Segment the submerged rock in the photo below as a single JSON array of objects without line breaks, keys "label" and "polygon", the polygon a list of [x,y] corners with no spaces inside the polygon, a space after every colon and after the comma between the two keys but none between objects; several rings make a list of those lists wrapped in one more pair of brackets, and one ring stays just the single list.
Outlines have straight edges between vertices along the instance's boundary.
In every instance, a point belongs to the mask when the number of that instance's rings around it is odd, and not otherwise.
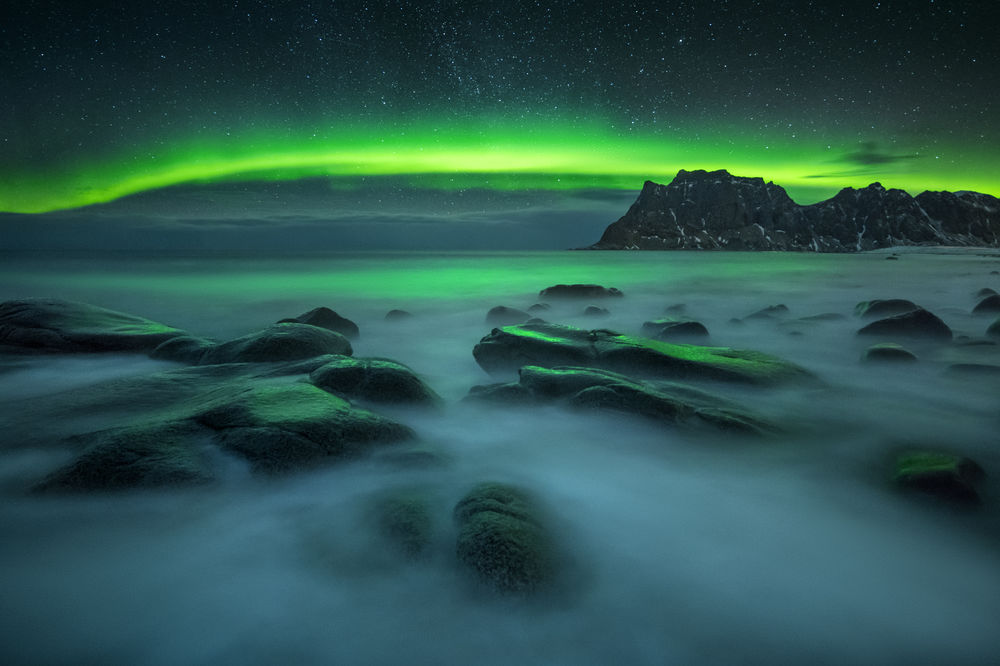
[{"label": "submerged rock", "polygon": [[355,408],[346,401],[312,385],[299,383],[285,385],[252,387],[222,401],[196,416],[198,422],[214,430],[218,441],[222,447],[247,459],[256,471],[273,473],[311,466],[318,463],[352,458],[379,446],[414,438],[414,432],[405,426],[368,411]]},{"label": "submerged rock", "polygon": [[556,560],[554,546],[532,498],[522,490],[513,486],[497,483],[483,483],[472,489],[454,508],[454,517],[458,530],[456,550],[459,561],[477,575],[479,579],[499,592],[521,594],[531,593],[551,582],[556,573]]},{"label": "submerged rock", "polygon": [[1000,318],[995,319],[987,329],[985,333],[987,337],[993,338],[1000,339]]},{"label": "submerged rock", "polygon": [[911,301],[903,299],[874,299],[874,300],[859,302],[855,307],[855,315],[865,319],[884,318],[907,313],[921,308]]},{"label": "submerged rock", "polygon": [[532,315],[527,312],[518,309],[505,306],[497,306],[489,310],[486,316],[485,322],[490,325],[495,326],[503,326],[523,323],[531,319]]},{"label": "submerged rock", "polygon": [[386,313],[385,318],[384,316],[385,321],[401,321],[411,319],[414,315],[407,311],[399,309],[393,309]]},{"label": "submerged rock", "polygon": [[473,354],[480,366],[490,373],[511,372],[525,365],[554,366],[581,366],[662,378],[715,380],[759,384],[767,384],[814,379],[809,372],[794,364],[769,355],[753,351],[670,343],[625,335],[602,329],[588,331],[572,327],[552,324],[538,324],[506,327],[495,329],[475,346]]},{"label": "submerged rock", "polygon": [[310,379],[313,384],[327,391],[348,397],[376,402],[405,403],[436,405],[441,403],[441,398],[409,368],[401,364],[385,359],[357,359],[349,357],[340,357],[329,361],[311,372]]},{"label": "submerged rock", "polygon": [[586,307],[583,313],[582,312],[583,316],[592,317],[605,317],[610,316],[611,313],[608,309],[597,306],[591,305]]},{"label": "submerged rock", "polygon": [[519,370],[519,382],[482,387],[473,387],[467,399],[534,404],[557,402],[576,407],[617,411],[640,416],[670,425],[704,422],[719,428],[759,435],[778,432],[778,428],[730,401],[692,387],[668,382],[641,382],[613,372],[581,367],[566,367],[546,368],[526,365]]},{"label": "submerged rock", "polygon": [[318,307],[294,318],[284,319],[276,323],[299,323],[311,325],[333,331],[353,340],[358,338],[360,334],[358,326],[352,321],[340,315],[336,312],[326,307]]},{"label": "submerged rock", "polygon": [[624,295],[619,289],[612,287],[604,287],[600,285],[592,284],[559,284],[542,289],[539,293],[540,298],[559,299],[584,299],[614,297],[620,297]]},{"label": "submerged rock", "polygon": [[952,331],[942,320],[923,308],[918,309],[905,313],[878,320],[869,324],[857,331],[857,335],[864,336],[923,338],[942,340],[950,340],[952,336]]},{"label": "submerged rock", "polygon": [[881,343],[868,347],[865,351],[862,357],[862,361],[873,362],[912,362],[918,360],[914,354],[903,347],[895,343]]},{"label": "submerged rock", "polygon": [[425,553],[430,545],[434,535],[434,522],[430,504],[426,493],[413,489],[403,491],[395,490],[384,494],[375,501],[374,508],[376,524],[380,533],[398,550],[407,557],[418,557]]},{"label": "submerged rock", "polygon": [[778,304],[763,308],[744,317],[745,320],[765,319],[771,319],[780,318],[788,314],[789,308],[783,304]]},{"label": "submerged rock", "polygon": [[997,295],[998,292],[991,288],[982,288],[975,294],[976,298],[982,299],[983,298],[994,295]]},{"label": "submerged rock", "polygon": [[173,337],[188,335],[184,331],[144,318],[74,301],[55,299],[22,299],[0,303],[0,347],[8,347],[26,351],[69,352],[149,352]]},{"label": "submerged rock", "polygon": [[641,331],[644,336],[666,341],[704,339],[710,335],[707,329],[702,323],[692,320],[666,317],[643,323]]},{"label": "submerged rock", "polygon": [[86,448],[74,462],[56,471],[36,486],[37,491],[97,491],[201,484],[213,481],[214,475],[204,450],[206,432],[189,422],[146,427],[113,429],[89,434],[75,439],[86,444]]},{"label": "submerged rock", "polygon": [[150,354],[151,358],[174,361],[194,365],[199,364],[206,353],[218,344],[209,340],[188,335],[182,335],[170,339],[157,346]]},{"label": "submerged rock", "polygon": [[996,294],[992,294],[985,297],[977,304],[973,310],[973,314],[989,314],[1000,313],[1000,295]]},{"label": "submerged rock", "polygon": [[353,352],[349,341],[342,334],[320,327],[298,323],[274,324],[266,329],[219,344],[206,350],[202,356],[200,363],[206,365],[228,363],[255,362],[273,362],[305,359],[326,354],[351,355]]},{"label": "submerged rock", "polygon": [[976,486],[985,476],[983,469],[974,461],[968,458],[950,453],[930,450],[904,452],[897,457],[894,464],[893,482],[901,489],[929,496],[952,503],[974,505],[981,503],[981,498]]}]

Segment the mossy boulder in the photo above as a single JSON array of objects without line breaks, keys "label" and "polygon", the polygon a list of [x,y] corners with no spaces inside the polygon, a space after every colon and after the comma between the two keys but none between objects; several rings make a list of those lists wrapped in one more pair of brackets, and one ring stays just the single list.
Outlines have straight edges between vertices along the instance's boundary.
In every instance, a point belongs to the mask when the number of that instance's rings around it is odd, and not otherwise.
[{"label": "mossy boulder", "polygon": [[286,323],[273,325],[266,329],[216,345],[206,350],[201,357],[200,363],[206,365],[228,363],[263,362],[276,362],[306,359],[326,354],[349,355],[353,354],[350,342],[341,334],[327,329],[300,323]]},{"label": "mossy boulder", "polygon": [[555,548],[535,502],[526,492],[514,486],[498,483],[484,483],[475,487],[455,506],[454,517],[458,530],[456,549],[458,560],[476,575],[479,580],[501,593],[526,594],[535,592],[552,581],[557,571]]},{"label": "mossy boulder", "polygon": [[706,339],[709,335],[707,328],[701,323],[693,320],[668,317],[644,322],[641,331],[644,336],[663,341],[678,341]]},{"label": "mossy boulder", "polygon": [[384,493],[375,500],[373,510],[376,526],[379,532],[394,548],[407,557],[418,557],[426,553],[434,537],[435,527],[432,508],[427,493],[417,489],[406,489]]},{"label": "mossy boulder", "polygon": [[0,346],[13,350],[35,352],[139,352],[148,353],[171,338],[187,335],[184,331],[144,318],[79,302],[56,299],[23,299],[0,303]]},{"label": "mossy boulder", "polygon": [[895,343],[881,343],[870,346],[866,349],[862,356],[862,360],[868,362],[893,363],[903,362],[904,363],[916,361],[917,357],[911,352],[900,345]]},{"label": "mossy boulder", "polygon": [[277,323],[302,323],[326,329],[340,334],[351,340],[357,340],[360,334],[358,326],[352,321],[340,315],[328,307],[318,307],[296,317],[281,320]]},{"label": "mossy boulder", "polygon": [[995,314],[1000,313],[1000,294],[994,294],[984,297],[974,308],[972,313],[977,315],[982,314]]},{"label": "mossy boulder", "polygon": [[921,308],[912,311],[878,320],[867,325],[856,332],[860,336],[891,338],[917,338],[946,341],[952,339],[952,331],[943,321],[930,312]]},{"label": "mossy boulder", "polygon": [[670,425],[692,425],[706,423],[718,428],[757,435],[772,434],[779,430],[776,426],[742,408],[731,401],[692,387],[671,382],[642,382],[617,373],[590,368],[572,367],[547,368],[535,366],[525,366],[520,369],[518,383],[494,385],[487,387],[474,387],[467,398],[475,401],[512,402],[524,404],[560,403],[577,408],[608,410],[632,414]]},{"label": "mossy boulder", "polygon": [[147,427],[112,429],[74,438],[74,444],[84,444],[84,450],[72,463],[54,472],[36,486],[36,490],[45,492],[117,490],[203,484],[213,481],[214,475],[205,452],[206,433],[192,423],[175,423]]},{"label": "mossy boulder", "polygon": [[622,297],[623,293],[615,287],[606,287],[595,284],[559,284],[542,289],[539,293],[539,297],[543,299],[579,299],[614,298]]},{"label": "mossy boulder", "polygon": [[327,391],[350,398],[354,398],[373,402],[406,403],[428,405],[438,405],[442,402],[439,396],[416,375],[410,368],[390,360],[373,358],[359,359],[348,357],[338,357],[311,371],[310,378],[313,384]]},{"label": "mossy boulder", "polygon": [[946,452],[930,450],[915,450],[901,453],[895,458],[892,478],[897,487],[905,491],[920,494],[951,503],[963,505],[977,505],[982,502],[977,486],[985,478],[985,473],[979,464],[966,457]]},{"label": "mossy boulder", "polygon": [[532,314],[518,309],[505,306],[497,306],[490,309],[487,314],[484,322],[492,326],[503,326],[523,323],[532,318]]},{"label": "mossy boulder", "polygon": [[673,343],[625,335],[604,329],[588,330],[553,324],[528,324],[495,329],[475,346],[472,354],[483,369],[491,373],[509,373],[527,364],[546,367],[575,366],[605,369],[640,376],[685,380],[698,379],[767,385],[815,379],[808,371],[794,364],[763,353],[747,350]]},{"label": "mossy boulder", "polygon": [[247,459],[256,471],[268,473],[282,472],[328,462],[350,459],[381,446],[412,439],[415,434],[408,427],[368,411],[355,408],[347,401],[310,384],[298,383],[270,386],[254,386],[225,399],[195,416],[197,421],[215,431],[217,440],[222,447]]},{"label": "mossy boulder", "polygon": [[875,299],[867,301],[859,302],[854,309],[855,315],[864,319],[877,319],[895,316],[911,312],[920,308],[918,305],[911,301],[904,299]]}]

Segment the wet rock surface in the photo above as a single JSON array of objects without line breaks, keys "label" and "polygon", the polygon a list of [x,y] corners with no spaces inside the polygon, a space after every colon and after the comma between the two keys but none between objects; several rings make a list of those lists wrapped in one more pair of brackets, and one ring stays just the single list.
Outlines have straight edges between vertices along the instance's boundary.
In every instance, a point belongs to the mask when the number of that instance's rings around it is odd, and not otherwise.
[{"label": "wet rock surface", "polygon": [[551,583],[556,574],[557,564],[554,545],[534,500],[527,492],[515,486],[501,483],[482,483],[470,490],[454,507],[454,518],[458,531],[456,551],[459,562],[469,569],[480,581],[499,592],[509,594],[529,594]]},{"label": "wet rock surface", "polygon": [[475,359],[487,372],[496,373],[511,372],[524,365],[559,366],[582,366],[670,379],[697,379],[757,384],[770,384],[810,380],[812,375],[799,366],[763,353],[725,348],[675,344],[644,338],[628,336],[602,329],[588,331],[572,327],[550,324],[538,324],[506,327],[494,330],[477,344],[473,352]]},{"label": "wet rock surface", "polygon": [[540,298],[549,300],[558,299],[583,299],[606,298],[610,297],[615,298],[622,297],[623,293],[618,289],[614,287],[606,287],[594,284],[558,284],[541,290],[539,293]]},{"label": "wet rock surface", "polygon": [[441,404],[441,398],[408,367],[387,359],[360,359],[348,357],[340,357],[329,361],[311,372],[310,379],[313,384],[325,390],[345,397],[375,402],[420,404],[432,406]]},{"label": "wet rock surface", "polygon": [[343,335],[327,329],[300,323],[283,323],[208,348],[201,357],[199,363],[206,365],[226,363],[259,362],[277,362],[304,359],[327,354],[351,355],[353,351],[350,342]]},{"label": "wet rock surface", "polygon": [[42,352],[148,352],[172,338],[188,334],[184,331],[144,318],[79,302],[59,299],[23,299],[0,303],[0,349]]},{"label": "wet rock surface", "polygon": [[920,338],[947,341],[952,339],[952,331],[942,320],[932,313],[921,308],[915,310],[875,321],[856,331],[858,336],[883,337]]},{"label": "wet rock surface", "polygon": [[948,503],[971,506],[979,505],[982,501],[978,487],[985,477],[985,472],[979,464],[967,457],[947,452],[932,450],[914,450],[901,453],[895,458],[892,478],[897,487],[904,491],[929,497]]},{"label": "wet rock surface", "polygon": [[327,307],[318,307],[293,318],[283,319],[276,323],[301,323],[327,329],[338,333],[351,340],[359,339],[360,334],[358,326],[353,322]]},{"label": "wet rock surface", "polygon": [[563,367],[549,368],[526,366],[519,369],[519,382],[472,388],[469,400],[522,404],[560,403],[574,408],[606,410],[631,414],[669,425],[694,425],[706,423],[720,429],[757,435],[776,434],[780,428],[731,401],[687,385],[668,382],[643,382],[612,372],[580,367]]},{"label": "wet rock surface", "polygon": [[917,360],[917,356],[900,345],[893,343],[881,343],[868,347],[862,355],[862,360],[866,362],[887,363],[901,363],[913,362]]}]

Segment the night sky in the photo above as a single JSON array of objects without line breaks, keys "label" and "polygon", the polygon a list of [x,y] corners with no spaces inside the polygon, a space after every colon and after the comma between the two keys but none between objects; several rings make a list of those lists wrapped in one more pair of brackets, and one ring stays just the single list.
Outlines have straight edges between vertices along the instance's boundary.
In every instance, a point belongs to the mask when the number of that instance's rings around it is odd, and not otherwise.
[{"label": "night sky", "polygon": [[478,2],[474,1],[364,2],[167,1],[122,3],[25,1],[2,3],[0,22],[0,212],[40,212],[71,208],[173,185],[274,181],[321,177],[334,193],[389,181],[396,192],[410,188],[449,192],[634,191],[647,179],[668,182],[678,169],[719,168],[776,181],[802,204],[825,198],[845,186],[863,186],[875,180],[916,193],[926,189],[971,189],[1000,195],[1000,54],[995,3],[936,0],[844,2]]}]

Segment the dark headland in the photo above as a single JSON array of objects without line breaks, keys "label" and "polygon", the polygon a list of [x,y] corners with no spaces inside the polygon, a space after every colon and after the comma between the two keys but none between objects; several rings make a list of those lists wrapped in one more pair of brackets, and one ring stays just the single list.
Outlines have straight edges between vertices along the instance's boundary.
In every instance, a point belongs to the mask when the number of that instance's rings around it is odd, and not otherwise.
[{"label": "dark headland", "polygon": [[915,197],[900,189],[886,189],[876,182],[863,189],[846,188],[830,199],[811,205],[797,205],[782,187],[758,177],[737,177],[723,170],[709,172],[681,170],[668,186],[648,181],[626,214],[607,228],[599,241],[586,249],[785,251],[853,252],[898,246],[929,246],[1000,247],[1000,200],[993,196],[974,192],[926,191]]}]

